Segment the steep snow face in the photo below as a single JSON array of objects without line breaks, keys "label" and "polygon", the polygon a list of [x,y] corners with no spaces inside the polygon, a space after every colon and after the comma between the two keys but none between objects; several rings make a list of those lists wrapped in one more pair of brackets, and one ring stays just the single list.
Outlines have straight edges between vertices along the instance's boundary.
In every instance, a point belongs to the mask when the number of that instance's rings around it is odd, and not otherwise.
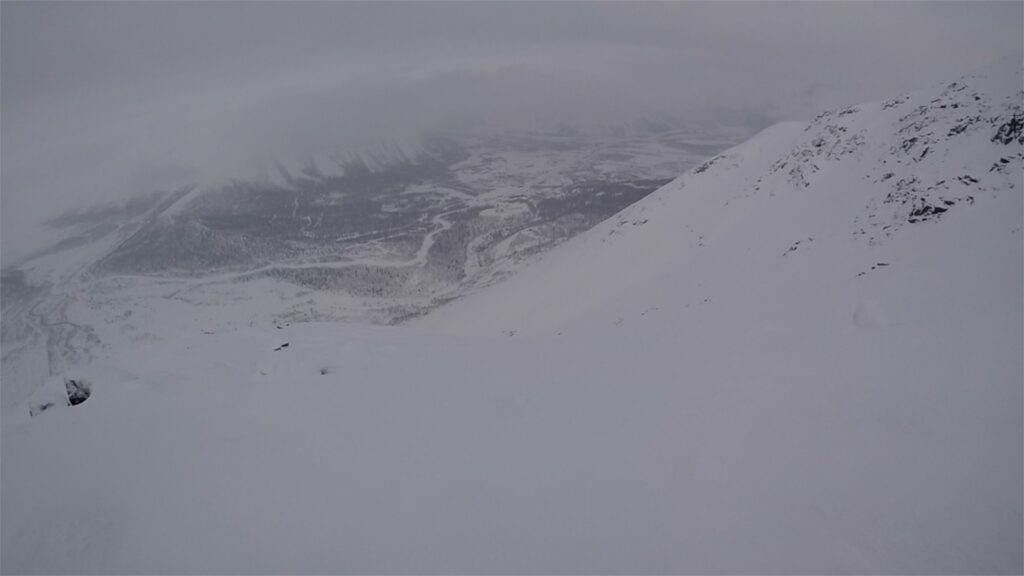
[{"label": "steep snow face", "polygon": [[[201,331],[185,312],[166,315],[166,339],[119,342],[105,360],[57,374],[31,406],[2,421],[2,571],[12,573],[500,573],[1019,573],[1023,570],[1022,441],[1022,160],[1020,70],[1014,69],[771,129],[691,172],[509,279],[407,327],[373,328],[319,324],[227,326]],[[89,397],[73,408],[61,400],[70,380],[89,384]]]},{"label": "steep snow face", "polygon": [[[765,282],[800,282],[786,289],[804,307],[808,296],[825,297],[814,283],[831,282],[848,289],[921,288],[918,298],[924,299],[937,288],[975,283],[1002,288],[1000,304],[1012,304],[1020,285],[1020,208],[1024,129],[1020,70],[1004,66],[985,75],[965,77],[946,85],[888,100],[824,113],[810,123],[782,123],[707,162],[563,246],[503,285],[454,303],[423,320],[423,324],[454,331],[563,330],[575,321],[590,323],[615,319],[641,305],[683,307],[675,312],[686,315],[731,291],[758,315],[785,311],[778,305],[780,294],[766,289]],[[912,286],[905,274],[924,273],[928,264],[942,286]],[[981,253],[966,252],[973,243]],[[972,278],[966,270],[986,273]],[[887,278],[890,287],[874,286]]]}]

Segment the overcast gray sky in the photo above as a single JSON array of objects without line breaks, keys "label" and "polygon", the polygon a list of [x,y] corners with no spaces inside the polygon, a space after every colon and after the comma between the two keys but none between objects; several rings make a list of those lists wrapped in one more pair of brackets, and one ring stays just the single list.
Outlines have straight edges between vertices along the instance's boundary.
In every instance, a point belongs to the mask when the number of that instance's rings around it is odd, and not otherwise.
[{"label": "overcast gray sky", "polygon": [[644,116],[673,115],[702,120],[737,111],[775,119],[806,118],[825,108],[885,97],[956,77],[1008,57],[1022,60],[1022,2],[490,3],[92,2],[3,2],[0,6],[0,199],[3,257],[11,258],[32,248],[34,224],[63,210],[191,180],[208,183],[245,173],[268,159],[361,145],[467,122],[616,124]]}]

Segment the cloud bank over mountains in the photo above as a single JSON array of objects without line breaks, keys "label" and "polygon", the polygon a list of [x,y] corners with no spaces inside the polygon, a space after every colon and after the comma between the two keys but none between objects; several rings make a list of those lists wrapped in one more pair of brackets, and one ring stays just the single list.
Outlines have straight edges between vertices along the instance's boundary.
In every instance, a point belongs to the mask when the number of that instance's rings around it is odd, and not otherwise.
[{"label": "cloud bank over mountains", "polygon": [[733,122],[758,128],[776,120],[810,117],[821,109],[878,98],[953,77],[1005,57],[1021,59],[1022,7],[1019,3],[785,3],[671,4],[322,3],[79,3],[4,3],[2,10],[2,228],[5,259],[31,249],[37,223],[63,210],[191,182],[209,183],[256,174],[276,159],[309,156],[329,148],[356,148],[433,131],[485,126],[495,129],[540,127],[561,124],[595,130],[668,116],[692,122]]}]

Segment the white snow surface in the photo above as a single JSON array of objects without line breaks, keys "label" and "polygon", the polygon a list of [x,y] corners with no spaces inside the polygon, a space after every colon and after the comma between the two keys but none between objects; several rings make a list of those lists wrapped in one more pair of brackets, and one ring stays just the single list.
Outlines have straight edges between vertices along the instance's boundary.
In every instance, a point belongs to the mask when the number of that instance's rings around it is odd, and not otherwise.
[{"label": "white snow surface", "polygon": [[1022,383],[1022,141],[993,142],[999,124],[1022,109],[1019,65],[903,97],[826,114],[812,122],[779,124],[678,179],[602,224],[569,241],[505,282],[464,298],[404,327],[324,324],[241,327],[207,334],[171,317],[161,339],[114,346],[107,357],[63,375],[92,383],[92,397],[76,407],[56,406],[30,418],[29,405],[60,396],[56,380],[4,418],[2,432],[2,569],[4,573],[1017,573],[1023,572]]}]

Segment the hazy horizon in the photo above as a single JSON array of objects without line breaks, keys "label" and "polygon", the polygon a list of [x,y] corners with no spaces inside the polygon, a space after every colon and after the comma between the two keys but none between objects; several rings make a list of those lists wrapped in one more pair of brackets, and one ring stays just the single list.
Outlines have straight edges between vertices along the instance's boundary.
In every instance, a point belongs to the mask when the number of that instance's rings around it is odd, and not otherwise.
[{"label": "hazy horizon", "polygon": [[7,263],[39,247],[38,223],[66,210],[128,197],[188,181],[206,184],[253,174],[269,161],[311,155],[326,149],[350,148],[483,122],[495,127],[562,124],[596,127],[628,124],[643,118],[675,117],[694,122],[748,121],[754,126],[779,120],[807,118],[826,108],[881,98],[949,79],[1007,57],[1021,59],[1021,3],[463,3],[2,3],[2,255]]}]

